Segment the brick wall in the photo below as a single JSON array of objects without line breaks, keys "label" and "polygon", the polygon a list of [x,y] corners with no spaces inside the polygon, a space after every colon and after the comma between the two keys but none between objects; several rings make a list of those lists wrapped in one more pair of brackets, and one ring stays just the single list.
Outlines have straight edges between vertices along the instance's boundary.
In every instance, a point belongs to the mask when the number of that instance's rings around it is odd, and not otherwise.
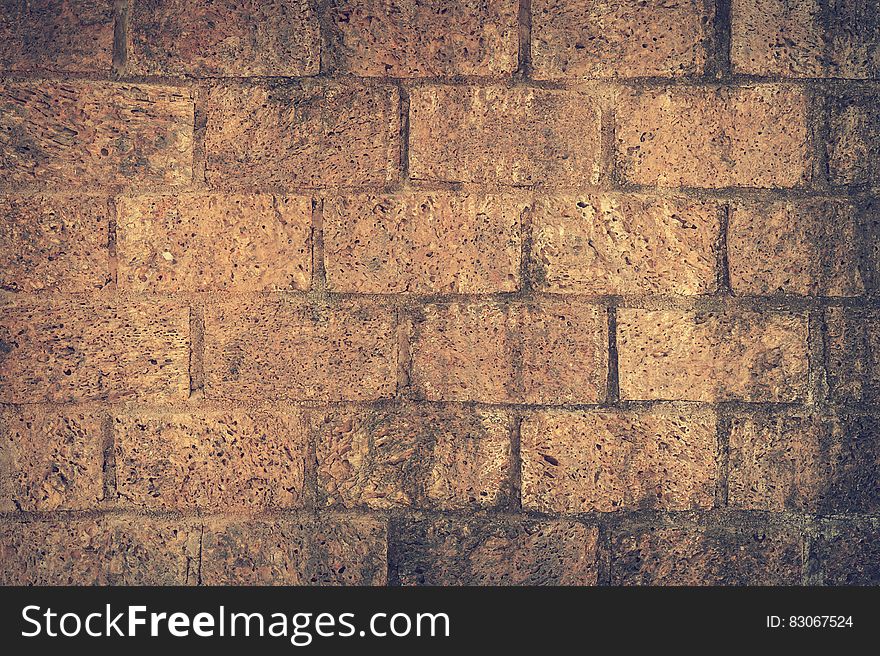
[{"label": "brick wall", "polygon": [[3,583],[353,584],[722,584],[880,583],[880,310],[877,305],[880,250],[880,23],[869,0],[355,0],[246,2],[242,0],[3,0],[0,18],[0,490]]}]

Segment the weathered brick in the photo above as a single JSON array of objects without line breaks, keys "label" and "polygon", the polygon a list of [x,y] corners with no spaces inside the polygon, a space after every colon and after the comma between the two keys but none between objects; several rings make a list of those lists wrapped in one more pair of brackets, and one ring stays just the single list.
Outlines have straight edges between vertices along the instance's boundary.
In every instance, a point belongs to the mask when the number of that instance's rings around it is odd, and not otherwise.
[{"label": "weathered brick", "polygon": [[136,291],[193,291],[232,290],[239,291],[304,290],[308,288],[311,276],[311,198],[303,196],[181,194],[126,197],[117,198],[117,225],[118,283],[121,288]]},{"label": "weathered brick", "polygon": [[279,296],[218,303],[205,309],[205,362],[206,394],[211,398],[240,399],[248,400],[256,396],[277,399],[308,400],[367,400],[392,396],[396,385],[396,344],[394,315],[388,309],[344,306],[318,310],[300,302]]},{"label": "weathered brick", "polygon": [[0,570],[0,583],[10,585],[195,585],[198,581],[200,527],[186,520],[143,517],[104,517],[96,519],[62,519],[24,523],[6,520],[0,524],[0,554],[3,566]]},{"label": "weathered brick", "polygon": [[826,332],[825,340],[827,353],[826,370],[830,395],[833,401],[844,403],[866,402],[875,403],[880,397],[880,311],[873,309],[853,309],[832,307],[827,309],[825,314]]},{"label": "weathered brick", "polygon": [[718,244],[720,233],[720,207],[717,202],[693,200],[682,197],[657,197],[626,194],[603,195],[554,196],[537,199],[532,219],[533,231],[532,254],[535,283],[550,292],[593,294],[630,294],[649,293],[690,295],[712,293],[717,287]]},{"label": "weathered brick", "polygon": [[[516,304],[504,307],[491,303],[429,305],[417,319],[412,348],[412,383],[417,395],[430,400],[476,401],[491,402],[523,401],[532,403],[596,402],[604,397],[607,362],[607,324],[604,312],[595,306],[547,301],[539,304]],[[522,372],[518,381],[517,368]]]},{"label": "weathered brick", "polygon": [[202,413],[177,413],[120,415],[114,418],[116,480],[120,504],[139,508],[171,510],[193,508],[219,510],[254,510],[303,507],[305,494],[305,465],[308,440],[308,424],[304,415],[261,412],[226,411]]},{"label": "weathered brick", "polygon": [[247,0],[138,0],[132,6],[129,31],[128,70],[134,74],[155,75],[234,76],[302,76],[315,75],[319,72],[320,56],[320,42],[318,18],[309,0],[278,0],[271,2],[254,2]]},{"label": "weathered brick", "polygon": [[3,263],[0,273],[0,290],[36,292],[47,290],[63,292],[83,292],[102,288],[109,280],[108,228],[109,220],[107,199],[85,196],[24,195],[0,195],[0,214],[3,218],[3,230],[0,234],[0,259]]},{"label": "weathered brick", "polygon": [[14,408],[9,406],[0,411],[0,511],[47,511],[62,509],[86,509],[95,507],[103,497],[103,417],[98,413],[77,409],[62,411],[46,410],[33,406]]},{"label": "weathered brick", "polygon": [[94,185],[184,184],[191,179],[193,134],[193,101],[189,90],[180,88],[87,81],[1,81],[0,89],[0,181],[7,184],[46,183],[85,188]]},{"label": "weathered brick", "polygon": [[734,507],[770,511],[867,512],[880,508],[880,446],[878,421],[867,416],[823,416],[774,413],[769,415],[739,416],[734,418],[731,425],[728,486],[729,504]]},{"label": "weathered brick", "polygon": [[386,584],[387,562],[386,525],[373,518],[322,517],[317,520],[309,518],[270,521],[214,520],[206,524],[203,540],[201,578],[205,585],[381,585]]},{"label": "weathered brick", "polygon": [[516,71],[518,60],[518,2],[514,0],[442,0],[426,3],[415,0],[332,0],[328,9],[329,23],[327,56],[336,70],[360,76],[425,77],[464,75],[508,75]]},{"label": "weathered brick", "polygon": [[114,3],[106,0],[68,0],[62,3],[55,0],[3,0],[0,4],[0,70],[22,71],[109,72],[112,62],[114,27]]},{"label": "weathered brick", "polygon": [[383,509],[402,507],[433,508],[446,510],[500,506],[507,500],[511,471],[511,418],[503,411],[416,405],[359,410],[345,409],[328,413],[317,429],[317,448],[319,504],[349,508],[361,506]]},{"label": "weathered brick", "polygon": [[399,98],[397,88],[392,86],[369,86],[305,80],[298,82],[213,87],[206,95],[206,179],[212,186],[235,187],[352,186],[389,183],[397,180],[399,161]]},{"label": "weathered brick", "polygon": [[652,185],[719,188],[724,187],[796,187],[808,182],[811,170],[811,131],[808,122],[808,100],[806,92],[798,88],[778,85],[756,85],[749,87],[670,87],[663,89],[636,89],[621,92],[616,113],[616,156],[620,172],[627,182]]},{"label": "weathered brick", "polygon": [[691,510],[712,508],[715,496],[717,440],[714,414],[703,412],[687,413],[663,410],[626,412],[598,411],[575,413],[560,411],[538,412],[526,418],[521,426],[522,482],[522,504],[524,509],[542,512],[580,513],[584,512],[646,509]]},{"label": "weathered brick", "polygon": [[537,79],[551,79],[571,77],[628,77],[651,76],[677,77],[703,74],[708,60],[706,45],[712,31],[713,5],[702,0],[625,0],[612,3],[587,3],[576,0],[534,0],[531,5],[532,65]]},{"label": "weathered brick", "polygon": [[410,174],[413,179],[468,182],[498,182],[508,184],[586,184],[597,181],[599,172],[600,126],[599,112],[589,96],[571,91],[544,90],[530,87],[512,87],[425,86],[413,89],[410,94]]},{"label": "weathered brick", "polygon": [[595,585],[597,581],[597,554],[598,532],[596,528],[573,522],[524,520],[435,518],[422,520],[409,520],[396,527],[391,567],[402,585]]},{"label": "weathered brick", "polygon": [[619,381],[621,398],[708,401],[730,400],[792,402],[805,396],[808,370],[807,318],[799,314],[734,310],[722,313],[669,310],[647,310],[626,308],[618,310]]},{"label": "weathered brick", "polygon": [[872,185],[880,183],[880,119],[880,94],[867,92],[842,93],[830,99],[830,109],[828,151],[829,162],[828,169],[831,183],[837,185],[861,184]]},{"label": "weathered brick", "polygon": [[818,569],[818,583],[824,585],[855,586],[880,586],[880,525],[874,520],[867,519],[848,523],[832,522],[822,527],[818,535],[809,539],[810,557]]},{"label": "weathered brick", "polygon": [[189,391],[189,313],[187,308],[172,301],[140,302],[110,301],[106,299],[62,298],[57,297],[38,301],[8,300],[3,303],[0,315],[0,403],[26,403],[43,401],[66,402],[93,399],[113,400],[186,398]]},{"label": "weathered brick", "polygon": [[722,528],[696,529],[683,529],[654,527],[633,531],[622,531],[612,536],[611,585],[800,585],[802,558],[800,537],[792,530],[767,528],[747,530],[734,530]]},{"label": "weathered brick", "polygon": [[805,200],[772,202],[738,201],[731,205],[728,235],[728,256],[731,286],[736,295],[763,295],[780,293],[802,295],[841,296],[856,296],[864,292],[863,267],[859,251],[859,229],[856,210],[851,202],[832,199],[811,199]]},{"label": "weathered brick", "polygon": [[526,206],[525,201],[505,196],[468,194],[405,192],[392,196],[357,195],[328,199],[324,205],[324,255],[328,289],[333,291],[367,293],[466,293],[472,294],[513,291],[519,287],[520,251],[520,216]]}]

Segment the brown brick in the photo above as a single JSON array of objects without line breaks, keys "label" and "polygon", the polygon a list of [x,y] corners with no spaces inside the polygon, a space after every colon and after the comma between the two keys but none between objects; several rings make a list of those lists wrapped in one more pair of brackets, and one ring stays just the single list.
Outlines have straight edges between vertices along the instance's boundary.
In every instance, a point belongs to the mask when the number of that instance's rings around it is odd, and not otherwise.
[{"label": "brown brick", "polygon": [[357,410],[347,409],[328,413],[318,428],[317,447],[319,504],[349,508],[361,506],[383,509],[402,507],[433,508],[446,510],[500,506],[507,501],[511,472],[511,419],[504,411],[437,406],[407,405],[402,407]]},{"label": "brown brick", "polygon": [[128,69],[131,73],[146,75],[239,76],[302,76],[315,75],[319,72],[320,42],[318,19],[309,0],[280,0],[272,2],[252,2],[245,0],[138,0],[132,6],[129,31]]},{"label": "brown brick", "polygon": [[810,128],[807,121],[808,105],[806,92],[798,88],[775,85],[756,85],[751,87],[671,87],[664,89],[637,89],[622,92],[617,108],[616,148],[619,170],[627,182],[672,187],[797,187],[808,181],[811,168]]},{"label": "brown brick", "polygon": [[598,532],[596,528],[573,522],[528,520],[435,518],[405,521],[397,528],[391,567],[402,585],[595,585],[597,581],[597,554]]},{"label": "brown brick", "polygon": [[410,172],[413,179],[467,182],[498,182],[508,184],[586,184],[597,181],[599,169],[600,131],[599,111],[589,96],[571,91],[544,90],[528,87],[425,86],[412,89],[410,96]]},{"label": "brown brick", "polygon": [[767,528],[734,530],[719,528],[697,529],[649,528],[630,532],[624,531],[612,537],[611,584],[616,585],[801,585],[801,538],[792,530]]},{"label": "brown brick", "polygon": [[692,200],[682,197],[656,197],[637,195],[552,196],[537,200],[533,217],[533,244],[534,280],[541,288],[551,292],[594,294],[632,294],[649,293],[690,295],[711,293],[716,289],[720,207],[717,202]]},{"label": "brown brick", "polygon": [[880,504],[880,488],[876,483],[880,474],[880,444],[877,439],[880,428],[876,419],[867,416],[827,417],[774,413],[769,415],[739,416],[733,419],[731,428],[728,484],[729,504],[738,508],[775,511],[862,512],[876,510]]},{"label": "brown brick", "polygon": [[303,196],[181,194],[126,197],[117,198],[117,223],[118,283],[121,288],[136,291],[194,291],[227,290],[241,291],[308,290],[311,276],[311,198]]},{"label": "brown brick", "polygon": [[538,412],[526,418],[521,426],[522,482],[522,504],[524,509],[542,512],[580,513],[584,512],[646,509],[691,510],[712,508],[715,496],[717,439],[714,414],[706,412],[684,413],[676,411],[652,410],[628,412],[596,411],[576,413],[557,411]]},{"label": "brown brick", "polygon": [[403,192],[393,196],[357,195],[328,199],[323,209],[325,264],[328,288],[333,291],[367,293],[461,293],[472,294],[513,291],[519,287],[520,251],[520,216],[526,205],[525,201],[494,195],[455,194],[442,192]]},{"label": "brown brick", "polygon": [[3,230],[0,234],[0,261],[4,262],[0,274],[0,290],[36,292],[47,290],[63,292],[83,292],[102,288],[109,280],[108,232],[109,222],[107,199],[103,198],[82,196],[28,195],[0,195],[0,214],[3,218]]},{"label": "brown brick", "polygon": [[61,2],[54,0],[4,0],[0,5],[0,70],[22,71],[109,72],[111,67],[114,31],[114,3],[106,0],[68,0]]},{"label": "brown brick", "polygon": [[8,521],[0,523],[0,554],[3,566],[0,570],[0,583],[10,585],[195,585],[198,581],[198,568],[200,528],[187,520],[140,517],[103,517],[95,519],[63,519],[25,523]]},{"label": "brown brick", "polygon": [[822,528],[818,535],[809,540],[811,558],[818,570],[818,584],[823,585],[854,586],[880,586],[880,525],[876,520],[866,519],[862,521],[845,524],[841,522],[832,522]]},{"label": "brown brick", "polygon": [[663,0],[626,0],[610,3],[587,3],[576,0],[533,0],[531,6],[532,64],[537,79],[652,76],[675,77],[703,74],[708,60],[706,45],[712,32],[713,5],[702,0],[681,0],[674,2]]},{"label": "brown brick", "polygon": [[830,99],[830,132],[828,140],[829,172],[831,183],[837,185],[858,184],[873,185],[880,184],[880,122],[880,93],[843,93]]},{"label": "brown brick", "polygon": [[827,309],[825,317],[826,329],[825,341],[827,353],[826,369],[830,395],[833,401],[843,403],[867,402],[874,403],[880,398],[880,312],[873,309],[853,309],[833,307]]},{"label": "brown brick", "polygon": [[360,76],[399,77],[428,77],[461,75],[498,76],[511,74],[516,70],[518,61],[518,0],[442,0],[426,3],[414,0],[332,0],[329,9],[329,27],[327,56],[338,71]]},{"label": "brown brick", "polygon": [[859,230],[854,206],[849,202],[830,199],[764,202],[745,201],[732,203],[728,234],[728,256],[731,284],[735,295],[787,294],[831,296],[857,296],[865,291],[859,251]]},{"label": "brown brick", "polygon": [[93,399],[113,400],[186,398],[189,390],[189,313],[187,308],[172,301],[129,302],[57,297],[38,301],[6,300],[0,313],[0,403],[27,403],[43,401],[66,402]]},{"label": "brown brick", "polygon": [[618,310],[619,379],[621,399],[659,399],[709,401],[731,400],[789,402],[801,399],[805,395],[808,369],[807,318],[801,315],[733,310],[723,314],[672,310],[658,311],[625,308]]},{"label": "brown brick", "polygon": [[385,308],[345,307],[317,310],[298,301],[275,296],[221,303],[206,308],[205,317],[205,365],[206,393],[211,398],[248,400],[256,396],[275,399],[310,400],[367,400],[392,396],[396,385],[396,347],[394,313]]},{"label": "brown brick", "polygon": [[45,183],[83,188],[103,184],[133,185],[146,184],[184,184],[191,179],[193,130],[193,103],[189,89],[89,81],[42,81],[0,81],[0,131],[3,135],[3,153],[0,157],[0,181],[6,184]]},{"label": "brown brick", "polygon": [[382,585],[386,583],[387,562],[386,527],[384,523],[372,518],[323,518],[316,520],[308,518],[271,521],[213,520],[206,525],[203,542],[201,577],[205,585]]},{"label": "brown brick", "polygon": [[62,509],[86,509],[95,507],[103,497],[103,435],[102,416],[98,413],[77,409],[55,411],[30,406],[18,408],[8,407],[0,411],[0,511],[47,511]]},{"label": "brown brick", "polygon": [[394,182],[398,176],[399,154],[399,96],[395,86],[346,85],[305,80],[268,85],[216,86],[207,93],[206,176],[211,186],[236,187],[353,186]]},{"label": "brown brick", "polygon": [[121,505],[150,509],[168,509],[204,508],[221,511],[303,507],[305,493],[305,465],[308,440],[308,423],[302,414],[283,414],[264,412],[225,411],[194,414],[188,413],[138,414],[114,417],[116,482]]}]

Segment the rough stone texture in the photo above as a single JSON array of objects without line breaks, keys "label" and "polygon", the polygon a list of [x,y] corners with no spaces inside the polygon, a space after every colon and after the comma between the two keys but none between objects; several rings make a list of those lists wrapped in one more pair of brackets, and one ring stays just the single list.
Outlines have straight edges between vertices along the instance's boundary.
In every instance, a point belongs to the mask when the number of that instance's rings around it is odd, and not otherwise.
[{"label": "rough stone texture", "polygon": [[784,294],[828,296],[858,296],[864,292],[864,263],[860,257],[859,229],[855,207],[850,202],[831,199],[766,202],[754,201],[738,201],[731,205],[728,235],[728,256],[731,286],[736,295],[763,295]]},{"label": "rough stone texture", "polygon": [[410,94],[410,135],[409,154],[410,174],[413,179],[459,182],[497,182],[508,184],[576,185],[594,183],[599,178],[600,120],[597,106],[590,96],[572,91],[545,90],[529,87],[496,87],[428,86],[413,88]]},{"label": "rough stone texture", "polygon": [[675,87],[621,91],[616,110],[616,158],[621,175],[627,182],[652,185],[719,188],[728,187],[798,187],[809,181],[811,169],[811,136],[808,121],[808,99],[805,90],[781,85],[757,85],[749,87]]},{"label": "rough stone texture", "polygon": [[135,291],[196,291],[229,290],[239,291],[308,290],[311,277],[311,198],[302,196],[181,194],[126,197],[117,198],[116,244],[118,256],[118,283],[120,288]]},{"label": "rough stone texture", "polygon": [[99,399],[115,401],[129,399],[167,400],[187,397],[189,389],[189,313],[187,308],[174,301],[114,301],[56,297],[40,301],[6,300],[0,306],[0,403],[65,402]]},{"label": "rough stone texture", "polygon": [[307,81],[213,87],[206,95],[206,178],[211,186],[236,187],[350,186],[389,183],[397,180],[399,159],[399,100],[397,87],[369,85]]},{"label": "rough stone texture", "polygon": [[504,306],[492,303],[429,305],[416,318],[412,347],[412,386],[418,396],[429,400],[540,403],[596,402],[604,398],[607,363],[607,325],[605,313],[595,306],[547,301],[541,303]]},{"label": "rough stone texture", "polygon": [[861,512],[875,511],[880,505],[880,447],[878,421],[868,416],[817,416],[774,413],[767,415],[734,417],[731,428],[728,483],[729,505],[739,508],[770,511]]},{"label": "rough stone texture", "polygon": [[0,522],[0,584],[7,585],[195,585],[198,581],[200,527],[188,520],[140,517],[104,517],[96,519],[78,519],[66,518],[25,523],[7,520]]},{"label": "rough stone texture", "polygon": [[520,217],[527,205],[524,201],[506,196],[460,194],[441,192],[404,192],[398,195],[356,195],[327,199],[323,207],[324,235],[324,256],[328,290],[340,292],[371,293],[463,293],[470,294],[515,291],[520,283]]},{"label": "rough stone texture", "polygon": [[119,503],[124,506],[162,510],[188,509],[235,510],[259,510],[277,508],[296,508],[304,506],[306,454],[308,439],[308,421],[300,414],[231,411],[227,412],[122,415],[114,418],[115,442],[115,468]]},{"label": "rough stone texture", "polygon": [[800,585],[802,559],[800,538],[794,530],[772,529],[731,530],[722,528],[696,529],[682,529],[654,527],[631,531],[620,531],[612,535],[611,585]]},{"label": "rough stone texture", "polygon": [[626,0],[610,3],[569,0],[534,0],[531,4],[531,51],[534,76],[539,79],[553,79],[571,77],[625,77],[658,76],[677,77],[703,74],[707,63],[706,43],[712,32],[713,5],[702,0]]},{"label": "rough stone texture", "polygon": [[507,412],[453,407],[408,405],[401,407],[364,410],[345,409],[328,413],[317,429],[317,448],[319,505],[351,508],[362,506],[379,509],[410,507],[448,510],[499,506],[507,501],[511,472],[511,419]]},{"label": "rough stone texture", "polygon": [[132,185],[163,184],[173,185],[187,183],[191,179],[194,111],[190,90],[183,88],[90,81],[42,81],[0,81],[0,182],[7,184],[42,183],[81,188],[104,184]]},{"label": "rough stone texture", "polygon": [[686,413],[664,410],[634,411],[603,411],[584,412],[544,411],[527,416],[521,427],[522,481],[522,509],[543,512],[575,513],[649,509],[668,510],[694,510],[712,508],[715,496],[717,440],[714,414],[704,411]]},{"label": "rough stone texture", "polygon": [[880,93],[866,92],[840,93],[835,95],[829,100],[830,110],[828,151],[829,163],[828,168],[831,183],[837,185],[859,184],[868,185],[880,185],[880,111]]},{"label": "rough stone texture", "polygon": [[103,418],[100,413],[76,409],[61,411],[46,410],[33,407],[7,407],[0,410],[0,511],[44,511],[93,508],[103,497]]},{"label": "rough stone texture", "polygon": [[231,300],[207,307],[205,314],[205,367],[206,393],[209,398],[249,400],[254,397],[299,400],[369,400],[392,396],[396,385],[396,345],[394,313],[382,308],[350,306],[321,309],[277,296],[263,298]]},{"label": "rough stone texture", "polygon": [[427,77],[460,75],[505,76],[516,71],[518,60],[518,0],[439,0],[426,3],[419,0],[331,0],[328,7],[329,27],[326,55],[336,69],[342,72],[369,77]]},{"label": "rough stone texture", "polygon": [[114,29],[114,3],[106,0],[68,0],[61,2],[54,0],[1,0],[0,5],[0,70],[107,73],[111,69]]},{"label": "rough stone texture", "polygon": [[597,556],[598,530],[594,527],[567,521],[512,520],[481,518],[468,519],[437,518],[407,521],[395,527],[392,569],[402,585],[595,585],[597,581]]},{"label": "rough stone texture", "polygon": [[205,585],[381,585],[386,583],[387,530],[384,522],[371,518],[320,517],[316,520],[306,517],[299,519],[287,519],[272,521],[250,520],[213,520],[206,524],[203,541],[201,578]]},{"label": "rough stone texture", "polygon": [[648,293],[694,295],[712,293],[717,287],[718,244],[720,233],[720,207],[717,202],[693,200],[682,197],[662,197],[625,194],[553,196],[537,199],[532,219],[533,239],[532,243],[533,279],[539,287],[550,292],[590,294],[637,294]]},{"label": "rough stone texture", "polygon": [[309,0],[137,0],[132,6],[129,31],[128,70],[134,74],[153,75],[234,76],[302,76],[315,75],[319,72],[320,56],[320,40],[318,18]]},{"label": "rough stone texture", "polygon": [[818,568],[818,583],[823,585],[870,586],[880,585],[880,525],[875,521],[867,520],[850,524],[835,522],[823,527],[817,536],[810,538],[810,556]]},{"label": "rough stone texture", "polygon": [[876,403],[880,396],[880,311],[869,309],[850,309],[838,307],[826,308],[825,319],[826,370],[831,400],[842,403],[854,403],[859,402]]},{"label": "rough stone texture", "polygon": [[108,237],[109,216],[107,199],[103,197],[39,195],[1,195],[0,200],[0,216],[4,222],[0,233],[0,289],[7,291],[39,292],[43,291],[76,292],[95,291],[107,284],[109,276]]},{"label": "rough stone texture", "polygon": [[619,383],[621,399],[658,399],[708,401],[739,400],[749,401],[792,402],[803,398],[806,393],[808,368],[807,317],[800,314],[732,310],[724,314],[673,310],[646,310],[625,308],[618,310]]}]

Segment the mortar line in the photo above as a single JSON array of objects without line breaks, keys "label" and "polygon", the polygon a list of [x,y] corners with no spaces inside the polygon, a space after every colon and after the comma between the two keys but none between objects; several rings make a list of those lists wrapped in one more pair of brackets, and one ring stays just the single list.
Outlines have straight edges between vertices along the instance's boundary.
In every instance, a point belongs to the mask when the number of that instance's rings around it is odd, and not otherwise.
[{"label": "mortar line", "polygon": [[101,425],[102,433],[102,464],[103,502],[112,506],[118,499],[118,485],[117,481],[115,452],[116,446],[114,421],[111,413],[108,409],[102,417]]},{"label": "mortar line", "polygon": [[732,297],[734,294],[732,288],[729,257],[729,231],[731,212],[731,205],[729,201],[721,204],[719,210],[718,267],[718,294],[727,297]]},{"label": "mortar line", "polygon": [[130,2],[127,0],[117,0],[114,4],[114,28],[111,61],[111,77],[119,79],[124,77],[127,71],[128,53],[128,43],[130,23]]},{"label": "mortar line", "polygon": [[531,52],[532,11],[531,4],[531,0],[520,0],[519,3],[517,19],[518,27],[518,48],[516,77],[522,80],[526,80],[530,78],[532,70]]},{"label": "mortar line", "polygon": [[192,184],[195,189],[207,189],[207,164],[206,143],[208,119],[207,108],[206,88],[196,82],[192,87],[193,103],[193,140],[192,163]]},{"label": "mortar line", "polygon": [[716,80],[727,81],[732,78],[731,44],[732,38],[732,21],[731,0],[716,0],[713,21],[713,36],[715,48],[714,57],[714,76]]},{"label": "mortar line", "polygon": [[719,508],[727,508],[729,504],[729,469],[730,437],[732,429],[732,420],[729,413],[719,409],[716,416],[716,447],[717,451],[715,505]]},{"label": "mortar line", "polygon": [[396,350],[397,362],[397,384],[395,398],[402,399],[409,399],[411,390],[412,368],[411,346],[413,323],[411,318],[405,308],[396,308],[397,336],[397,346]]},{"label": "mortar line", "polygon": [[324,197],[313,197],[312,203],[311,239],[312,251],[312,275],[310,288],[308,294],[309,299],[316,305],[326,305],[328,301],[327,282],[324,254],[324,232],[323,225]]},{"label": "mortar line", "polygon": [[117,241],[118,219],[118,210],[115,197],[111,195],[107,200],[108,220],[107,230],[108,268],[108,284],[113,293],[118,292],[118,250]]},{"label": "mortar line", "polygon": [[600,518],[597,524],[598,533],[597,540],[596,566],[597,568],[597,585],[603,587],[607,587],[612,585],[612,565],[613,533],[612,528],[609,522],[603,518]]},{"label": "mortar line", "polygon": [[204,395],[205,377],[204,370],[205,336],[204,308],[199,304],[191,304],[190,309],[190,354],[188,367],[189,381],[189,390],[190,398],[202,399]]},{"label": "mortar line", "polygon": [[523,413],[518,411],[513,416],[510,428],[510,439],[511,467],[509,497],[507,506],[511,512],[518,512],[522,511],[522,424],[524,420]]},{"label": "mortar line", "polygon": [[607,308],[608,357],[606,381],[606,405],[616,406],[620,406],[619,371],[619,361],[617,339],[617,305],[613,301]]},{"label": "mortar line", "polygon": [[408,89],[402,82],[398,83],[399,105],[399,139],[400,179],[400,183],[405,186],[409,184],[410,180],[410,163],[409,159],[410,145],[410,98]]}]

